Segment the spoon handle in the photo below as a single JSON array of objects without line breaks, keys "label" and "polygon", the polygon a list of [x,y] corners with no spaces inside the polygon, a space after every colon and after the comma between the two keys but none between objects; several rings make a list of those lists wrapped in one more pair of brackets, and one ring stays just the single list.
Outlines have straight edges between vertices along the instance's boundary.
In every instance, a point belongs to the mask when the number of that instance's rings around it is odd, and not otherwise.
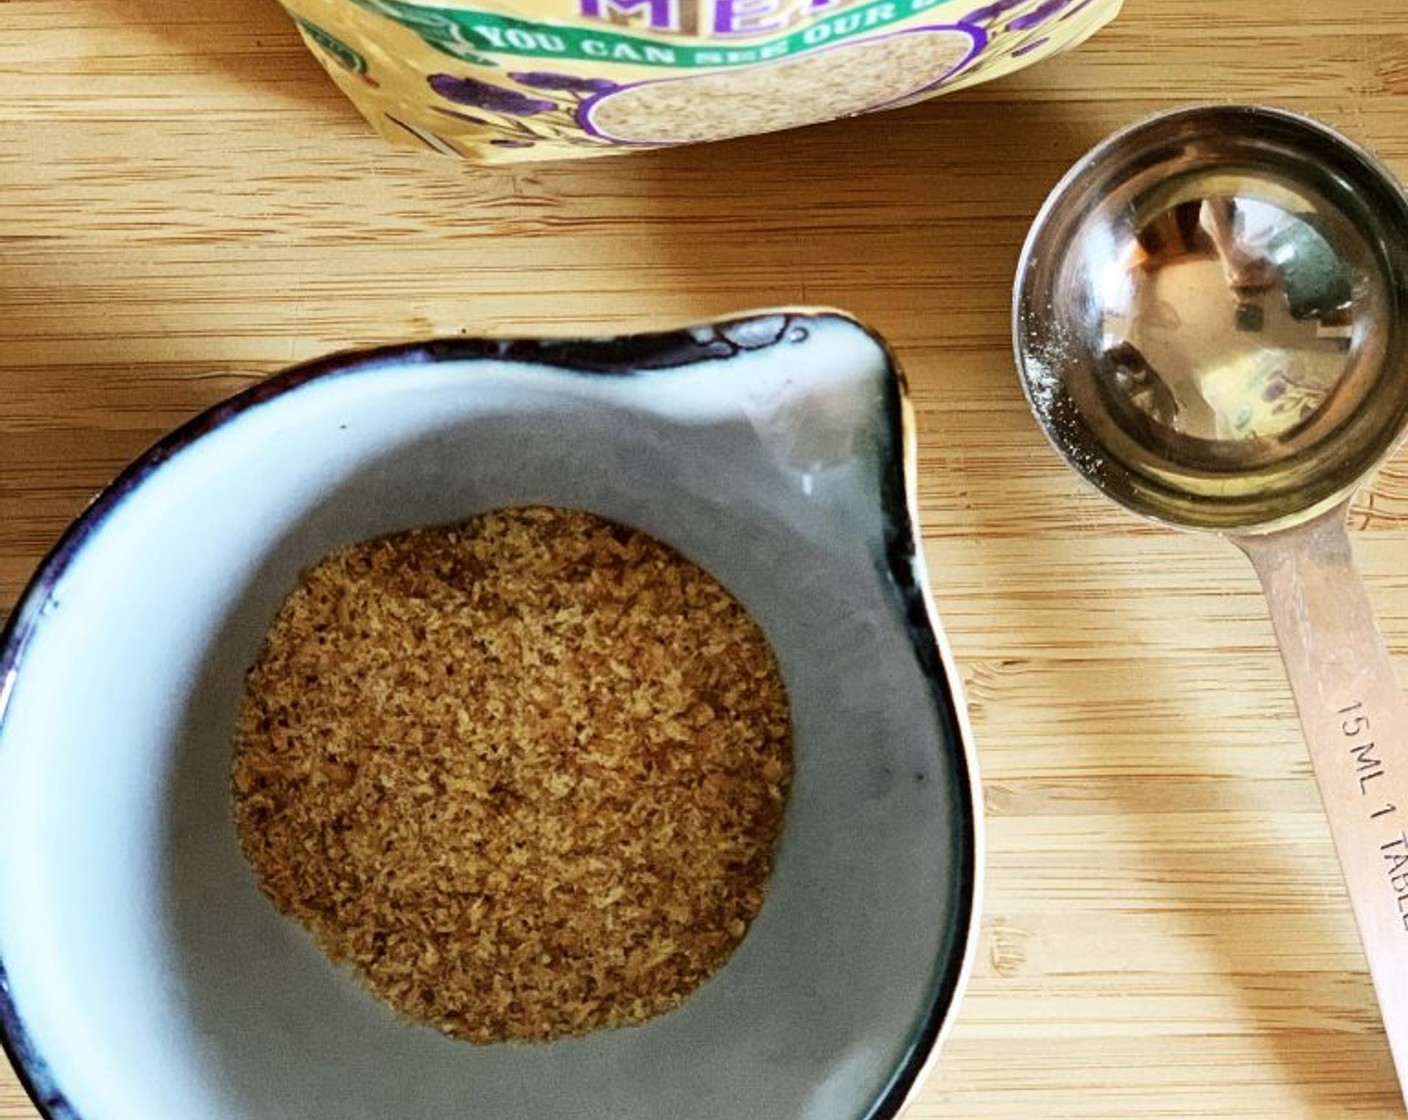
[{"label": "spoon handle", "polygon": [[1254,565],[1265,593],[1368,962],[1401,1089],[1408,1105],[1408,708],[1362,580],[1355,569],[1346,524],[1345,504],[1303,524],[1265,535],[1235,538]]}]

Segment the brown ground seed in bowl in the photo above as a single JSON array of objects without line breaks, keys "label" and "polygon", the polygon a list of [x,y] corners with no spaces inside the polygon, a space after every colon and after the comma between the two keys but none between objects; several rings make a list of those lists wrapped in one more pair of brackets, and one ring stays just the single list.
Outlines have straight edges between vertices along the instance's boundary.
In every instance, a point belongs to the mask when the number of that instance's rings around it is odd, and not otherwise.
[{"label": "brown ground seed in bowl", "polygon": [[708,574],[651,538],[584,513],[536,508],[492,512],[464,526],[410,532],[345,547],[308,570],[281,609],[251,674],[237,731],[232,779],[239,839],[267,894],[393,1008],[470,1041],[541,1040],[644,1020],[676,1005],[727,960],[760,908],[791,780],[790,726],[785,693],[769,645],[744,609]]}]

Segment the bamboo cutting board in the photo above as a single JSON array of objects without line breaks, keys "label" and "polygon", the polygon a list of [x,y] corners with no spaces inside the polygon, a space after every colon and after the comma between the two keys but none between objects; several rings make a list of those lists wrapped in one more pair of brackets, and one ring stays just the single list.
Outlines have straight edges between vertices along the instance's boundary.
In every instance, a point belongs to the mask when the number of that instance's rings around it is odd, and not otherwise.
[{"label": "bamboo cutting board", "polygon": [[[1007,311],[1016,252],[1037,205],[1061,172],[1105,132],[1148,111],[1191,100],[1262,101],[1310,112],[1347,131],[1408,178],[1408,7],[1403,1],[1232,3],[1228,0],[1128,0],[1122,18],[1074,54],[975,90],[899,112],[776,136],[612,160],[487,172],[381,144],[335,92],[271,0],[4,0],[0,21],[0,609],[9,609],[41,555],[99,485],[159,434],[215,400],[287,364],[351,345],[440,335],[638,330],[772,304],[836,304],[866,319],[891,341],[911,377],[920,422],[923,529],[939,607],[966,682],[984,775],[989,851],[982,947],[970,990],[912,1120],[1146,1120],[1195,1117],[1331,1120],[1402,1115],[1397,1088],[1266,612],[1249,567],[1229,544],[1145,526],[1090,492],[1045,448],[1011,370]],[[1355,546],[1394,656],[1408,668],[1408,454],[1399,454],[1354,506]],[[0,1073],[0,1120],[37,1116],[7,1069]]]}]

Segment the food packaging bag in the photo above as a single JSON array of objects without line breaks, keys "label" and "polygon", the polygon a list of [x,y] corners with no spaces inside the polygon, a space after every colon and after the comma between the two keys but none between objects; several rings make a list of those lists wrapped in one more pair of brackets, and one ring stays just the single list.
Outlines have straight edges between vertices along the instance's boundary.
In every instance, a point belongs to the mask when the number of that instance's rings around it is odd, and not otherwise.
[{"label": "food packaging bag", "polygon": [[772,131],[907,104],[1000,76],[1077,44],[1117,14],[1120,0],[809,0],[281,0],[327,71],[378,131],[391,139],[486,163],[602,155]]}]

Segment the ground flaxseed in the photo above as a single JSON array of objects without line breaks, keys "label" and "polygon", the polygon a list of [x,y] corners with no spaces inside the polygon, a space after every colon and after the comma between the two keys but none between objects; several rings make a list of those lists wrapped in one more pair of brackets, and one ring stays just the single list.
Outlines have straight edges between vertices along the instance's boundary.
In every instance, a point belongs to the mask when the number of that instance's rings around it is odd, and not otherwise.
[{"label": "ground flaxseed", "polygon": [[760,909],[791,778],[790,725],[784,689],[766,639],[740,605],[705,572],[647,536],[584,513],[534,508],[491,512],[464,526],[428,529],[362,542],[334,553],[308,571],[282,607],[249,678],[235,742],[232,791],[240,842],[268,896],[311,931],[324,950],[397,1010],[470,1041],[541,1040],[639,1021],[675,1006],[725,962]]},{"label": "ground flaxseed", "polygon": [[627,85],[594,101],[589,116],[592,126],[608,137],[632,143],[677,144],[776,131],[858,113],[895,102],[932,86],[970,52],[972,39],[954,28],[934,28],[849,43],[839,47],[752,66]]}]

